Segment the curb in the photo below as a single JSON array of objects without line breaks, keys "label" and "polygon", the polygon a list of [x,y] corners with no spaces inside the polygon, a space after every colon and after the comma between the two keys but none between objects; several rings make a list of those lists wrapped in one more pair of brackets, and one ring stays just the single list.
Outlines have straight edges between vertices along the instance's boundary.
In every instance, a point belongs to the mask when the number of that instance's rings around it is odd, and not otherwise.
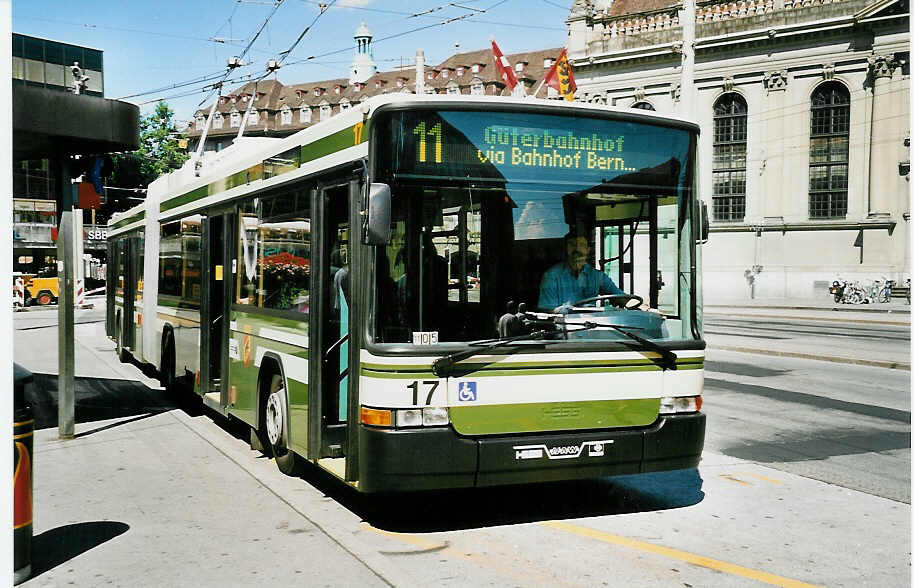
[{"label": "curb", "polygon": [[911,367],[910,363],[854,358],[838,356],[830,356],[799,352],[781,351],[726,345],[709,345],[710,349],[714,350],[731,351],[756,354],[807,359],[868,366],[910,371]]},{"label": "curb", "polygon": [[792,319],[798,321],[813,321],[886,325],[908,327],[910,323],[909,317],[898,317],[898,320],[887,320],[876,318],[851,318],[827,316],[794,316],[781,314],[741,313],[736,313],[716,311],[705,312],[705,316],[714,317],[734,317],[764,319]]},{"label": "curb", "polygon": [[910,315],[911,311],[910,308],[881,308],[868,305],[840,306],[786,305],[751,305],[729,304],[705,304],[704,309],[721,308],[738,308],[743,310],[762,309],[821,311],[882,313],[889,314],[894,313]]}]

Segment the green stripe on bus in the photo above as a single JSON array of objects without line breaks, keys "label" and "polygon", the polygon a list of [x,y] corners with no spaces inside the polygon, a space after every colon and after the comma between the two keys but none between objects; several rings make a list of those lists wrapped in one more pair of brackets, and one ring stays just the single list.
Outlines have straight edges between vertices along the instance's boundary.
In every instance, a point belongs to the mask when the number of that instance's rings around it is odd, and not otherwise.
[{"label": "green stripe on bus", "polygon": [[659,412],[660,398],[646,399],[532,403],[522,404],[450,407],[449,412],[452,425],[461,434],[472,435],[593,429],[644,426],[654,422]]},{"label": "green stripe on bus", "polygon": [[343,129],[322,139],[301,147],[301,162],[306,163],[367,141],[369,125],[359,123],[353,126]]},{"label": "green stripe on bus", "polygon": [[[605,368],[609,371],[616,371],[620,368],[658,367],[656,363],[647,357],[643,359],[596,360],[581,360],[557,362],[544,361],[540,362],[521,362],[501,364],[495,363],[458,363],[456,369],[463,370],[471,370],[475,372],[504,372],[517,373],[528,370],[560,369],[572,372]],[[374,377],[400,377],[431,373],[431,365],[414,365],[361,363],[362,372],[371,372]],[[704,358],[684,358],[676,362],[676,370],[704,369]]]},{"label": "green stripe on bus", "polygon": [[117,229],[122,227],[144,219],[145,217],[145,211],[142,211],[134,215],[125,219],[118,221],[112,225],[112,229]]},{"label": "green stripe on bus", "polygon": [[[264,172],[265,162],[260,162],[248,168],[164,201],[160,206],[160,211],[165,212],[215,194],[227,191],[238,186],[264,179]],[[369,125],[364,123],[357,124],[300,147],[300,160],[295,167],[289,166],[280,173],[271,177],[291,171],[302,164],[326,156],[367,141]]]}]

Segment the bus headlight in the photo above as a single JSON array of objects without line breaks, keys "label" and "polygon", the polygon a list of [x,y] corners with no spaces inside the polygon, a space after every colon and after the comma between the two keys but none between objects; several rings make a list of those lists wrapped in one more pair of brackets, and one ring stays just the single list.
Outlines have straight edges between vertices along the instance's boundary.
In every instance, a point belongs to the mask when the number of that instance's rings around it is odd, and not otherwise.
[{"label": "bus headlight", "polygon": [[427,407],[422,410],[422,424],[425,426],[441,426],[449,424],[449,415],[447,407]]},{"label": "bus headlight", "polygon": [[423,420],[422,409],[399,409],[395,411],[396,415],[396,425],[398,428],[403,427],[417,427],[422,426]]},{"label": "bus headlight", "polygon": [[659,414],[671,414],[697,412],[700,411],[702,404],[702,396],[691,396],[687,397],[661,397]]},{"label": "bus headlight", "polygon": [[362,406],[360,414],[360,422],[363,424],[381,427],[410,428],[428,426],[445,426],[450,424],[448,407],[407,408],[401,409],[376,409]]}]

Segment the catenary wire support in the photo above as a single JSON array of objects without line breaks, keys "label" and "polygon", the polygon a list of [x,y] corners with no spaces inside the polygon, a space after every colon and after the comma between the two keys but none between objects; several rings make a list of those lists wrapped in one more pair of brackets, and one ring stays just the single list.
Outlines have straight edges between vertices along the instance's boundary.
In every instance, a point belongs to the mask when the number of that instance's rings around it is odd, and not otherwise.
[{"label": "catenary wire support", "polygon": [[[202,156],[207,135],[210,128],[217,105],[219,101],[217,96],[212,105],[209,113],[194,156],[194,164],[195,176],[200,176],[200,172],[202,165]],[[221,82],[215,85],[216,89],[221,90]]]}]

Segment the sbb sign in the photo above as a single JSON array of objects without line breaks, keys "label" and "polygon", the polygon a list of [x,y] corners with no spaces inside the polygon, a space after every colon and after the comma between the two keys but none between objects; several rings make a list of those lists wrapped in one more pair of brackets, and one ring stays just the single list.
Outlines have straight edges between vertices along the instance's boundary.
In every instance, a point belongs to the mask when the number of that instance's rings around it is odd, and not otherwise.
[{"label": "sbb sign", "polygon": [[92,240],[107,240],[107,229],[90,229],[85,232],[86,238]]}]

